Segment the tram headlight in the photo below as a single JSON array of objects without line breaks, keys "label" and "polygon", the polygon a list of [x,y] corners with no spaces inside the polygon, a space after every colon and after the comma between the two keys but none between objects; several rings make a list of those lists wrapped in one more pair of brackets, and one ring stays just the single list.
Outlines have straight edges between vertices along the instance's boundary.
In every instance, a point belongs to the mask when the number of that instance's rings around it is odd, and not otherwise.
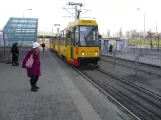
[{"label": "tram headlight", "polygon": [[99,55],[97,54],[99,53],[95,53],[95,56]]},{"label": "tram headlight", "polygon": [[84,53],[82,53],[82,56],[84,56]]}]

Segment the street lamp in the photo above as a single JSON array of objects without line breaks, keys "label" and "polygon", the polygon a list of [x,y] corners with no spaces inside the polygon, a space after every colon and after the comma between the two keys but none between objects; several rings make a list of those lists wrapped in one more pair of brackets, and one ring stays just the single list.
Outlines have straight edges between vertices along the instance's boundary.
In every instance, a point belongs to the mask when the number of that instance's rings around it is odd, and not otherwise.
[{"label": "street lamp", "polygon": [[24,9],[23,12],[23,19],[24,17],[24,10],[33,10],[31,9]]},{"label": "street lamp", "polygon": [[[145,35],[145,22],[146,16],[146,12],[144,10],[144,48],[145,46],[145,38],[146,40]],[[140,46],[140,53],[139,53],[142,57],[143,54],[143,52]],[[139,10],[140,10],[140,8],[136,9]],[[140,41],[140,43],[141,43],[141,42]]]},{"label": "street lamp", "polygon": [[59,33],[59,30],[61,25],[59,24],[54,24],[54,25],[57,29],[57,33]]},{"label": "street lamp", "polygon": [[[146,12],[144,12],[144,46],[145,44],[145,24],[146,16]],[[137,8],[137,10],[140,10],[140,8]]]}]

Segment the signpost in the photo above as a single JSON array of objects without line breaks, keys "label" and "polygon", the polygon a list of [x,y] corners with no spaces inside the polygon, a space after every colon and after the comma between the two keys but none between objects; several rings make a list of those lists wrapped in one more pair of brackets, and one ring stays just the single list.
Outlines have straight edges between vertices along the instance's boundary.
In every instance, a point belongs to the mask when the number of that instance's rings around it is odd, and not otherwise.
[{"label": "signpost", "polygon": [[122,51],[123,41],[120,42],[121,47],[121,51]]}]

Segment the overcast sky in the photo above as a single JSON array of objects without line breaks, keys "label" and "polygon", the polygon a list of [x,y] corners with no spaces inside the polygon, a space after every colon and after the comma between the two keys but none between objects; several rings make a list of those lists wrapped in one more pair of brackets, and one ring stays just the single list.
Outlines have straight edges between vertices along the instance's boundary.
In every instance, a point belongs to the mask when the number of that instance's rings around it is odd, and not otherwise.
[{"label": "overcast sky", "polygon": [[[84,9],[88,9],[93,11],[87,13],[82,16],[87,17],[92,17],[96,18],[97,22],[98,22],[99,26],[100,33],[107,33],[107,29],[111,29],[111,32],[115,32],[120,30],[119,29],[122,25],[123,31],[124,31],[136,28],[138,30],[143,30],[144,26],[144,12],[146,12],[146,30],[152,29],[155,30],[156,24],[157,21],[158,23],[158,28],[160,32],[161,30],[161,16],[160,12],[161,10],[160,3],[161,5],[161,0],[70,0],[17,0],[0,0],[0,28],[3,28],[7,21],[10,17],[22,17],[23,15],[23,10],[24,12],[24,16],[26,17],[30,17],[39,18],[39,27],[38,29],[42,31],[51,31],[53,26],[55,32],[56,31],[55,27],[52,25],[57,23],[61,24],[61,29],[62,29],[66,26],[68,22],[69,22],[75,19],[73,18],[64,18],[61,16],[69,16],[69,15],[66,11],[61,8],[63,7],[67,7],[69,6],[64,6],[69,2],[80,2],[84,4],[85,5]],[[33,9],[32,11],[28,11],[23,9]],[[138,11],[137,8],[141,8]]]}]

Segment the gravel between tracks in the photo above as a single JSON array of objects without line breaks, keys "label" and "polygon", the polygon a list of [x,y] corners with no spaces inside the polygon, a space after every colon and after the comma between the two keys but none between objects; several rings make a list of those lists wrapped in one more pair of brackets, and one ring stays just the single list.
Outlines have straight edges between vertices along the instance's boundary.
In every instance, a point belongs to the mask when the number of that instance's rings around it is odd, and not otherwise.
[{"label": "gravel between tracks", "polygon": [[120,82],[120,81],[110,77],[96,70],[86,70],[84,71],[83,71],[86,75],[93,79],[95,83],[96,83],[109,93],[114,97],[120,102],[136,114],[143,119],[150,120],[159,120],[160,117],[161,119],[161,108],[159,107],[161,104],[160,99],[158,99],[155,97],[148,94],[133,87],[126,84],[127,83]]},{"label": "gravel between tracks", "polygon": [[[119,65],[116,64],[115,68],[113,68],[113,64],[110,62],[101,61],[99,62],[100,68],[101,68],[105,70],[122,78],[126,79],[126,80],[131,82],[148,90],[153,92],[153,93],[157,94],[161,96],[161,77],[150,74],[148,74],[144,72],[139,71],[137,76],[135,76],[135,69],[129,66],[130,67]],[[127,65],[130,63],[123,63]],[[146,69],[145,67],[144,69]]]}]

